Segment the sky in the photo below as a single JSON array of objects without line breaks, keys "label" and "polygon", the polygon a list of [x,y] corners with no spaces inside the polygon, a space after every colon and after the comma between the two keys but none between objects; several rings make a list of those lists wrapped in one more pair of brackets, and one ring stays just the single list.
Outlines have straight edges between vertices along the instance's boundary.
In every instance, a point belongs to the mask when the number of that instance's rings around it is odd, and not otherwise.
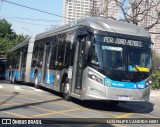
[{"label": "sky", "polygon": [[[18,34],[30,35],[31,36],[44,32],[50,29],[56,25],[62,25],[63,23],[63,18],[52,15],[47,14],[33,10],[22,7],[5,2],[0,0],[0,19],[5,18],[11,25],[12,23],[12,29]],[[45,11],[62,16],[63,16],[63,0],[6,0],[17,4],[23,5],[37,9]]]}]

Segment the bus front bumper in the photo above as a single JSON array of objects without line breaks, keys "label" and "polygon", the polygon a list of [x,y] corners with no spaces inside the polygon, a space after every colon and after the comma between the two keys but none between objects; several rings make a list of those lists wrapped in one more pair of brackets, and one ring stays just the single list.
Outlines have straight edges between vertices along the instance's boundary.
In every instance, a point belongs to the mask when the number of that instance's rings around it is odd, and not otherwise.
[{"label": "bus front bumper", "polygon": [[102,91],[98,90],[93,90],[93,92],[88,89],[88,90],[84,92],[84,94],[81,99],[84,100],[108,100],[112,101],[110,100],[119,101],[149,101],[150,93],[150,91],[151,87],[149,87],[142,89],[132,89],[122,88],[106,87],[105,90]]}]

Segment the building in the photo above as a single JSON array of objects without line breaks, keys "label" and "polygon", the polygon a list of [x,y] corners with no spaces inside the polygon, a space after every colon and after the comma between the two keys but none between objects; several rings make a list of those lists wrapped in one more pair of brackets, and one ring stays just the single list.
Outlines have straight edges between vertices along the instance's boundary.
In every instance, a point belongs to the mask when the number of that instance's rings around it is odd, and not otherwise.
[{"label": "building", "polygon": [[92,1],[90,0],[64,0],[64,18],[65,16],[64,22],[65,24],[76,19],[78,19],[84,16],[89,16],[90,14],[90,10],[92,5]]},{"label": "building", "polygon": [[[141,20],[143,21],[139,23],[140,26],[147,27],[153,24],[154,22],[155,24],[156,19],[153,18],[157,17],[157,13],[156,9],[159,10],[160,10],[160,6],[155,6],[157,8],[151,8],[150,11],[147,12],[147,16],[145,16],[144,20]],[[153,46],[153,50],[159,55],[160,55],[160,34],[150,34],[151,36],[151,38],[154,44]],[[152,7],[154,3],[155,4],[157,2],[157,0],[154,0],[155,3],[152,2],[154,1],[152,0],[144,0],[146,1],[142,1],[144,2],[142,3],[140,8],[144,9],[142,10],[150,8],[151,5]],[[152,33],[160,33],[160,24],[156,24],[153,28],[149,29],[149,32]]]},{"label": "building", "polygon": [[115,0],[97,0],[98,5],[97,5],[99,9],[99,14],[97,14],[103,17],[107,17],[115,19],[119,18],[118,17],[119,8]]},{"label": "building", "polygon": [[[139,0],[130,0],[130,2],[138,1],[136,2],[139,3],[137,2],[141,1],[141,4],[139,5],[140,11],[144,13],[144,10],[148,10],[149,8],[149,10],[150,11],[146,12],[146,16],[145,17],[143,13],[143,15],[139,15],[138,17],[138,21],[140,19],[144,19],[140,22],[138,22],[138,25],[143,27],[147,27],[153,24],[154,22],[155,24],[156,19],[155,19],[157,16],[157,11],[155,10],[160,10],[160,5],[158,6],[154,6],[155,4],[158,0],[142,0],[144,1]],[[150,34],[152,41],[155,44],[152,47],[154,51],[155,51],[157,55],[160,55],[160,34],[156,34],[159,33],[160,33],[160,24],[156,24],[155,26],[150,29],[149,30],[150,33],[157,33],[155,34]]]},{"label": "building", "polygon": [[64,0],[64,22],[65,24],[76,19],[78,19],[82,17],[89,16],[99,16],[112,17],[116,19],[117,19],[118,15],[118,7],[115,1],[116,0],[110,0],[110,2],[106,2],[109,0]]}]

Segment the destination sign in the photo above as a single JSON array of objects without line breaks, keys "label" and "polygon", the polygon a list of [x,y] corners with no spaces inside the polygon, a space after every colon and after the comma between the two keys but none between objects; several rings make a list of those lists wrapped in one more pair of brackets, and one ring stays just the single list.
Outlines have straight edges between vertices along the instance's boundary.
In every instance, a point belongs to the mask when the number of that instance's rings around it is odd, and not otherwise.
[{"label": "destination sign", "polygon": [[108,37],[105,36],[103,40],[103,42],[115,44],[124,45],[138,47],[143,47],[142,41],[139,41],[127,39],[118,38]]}]

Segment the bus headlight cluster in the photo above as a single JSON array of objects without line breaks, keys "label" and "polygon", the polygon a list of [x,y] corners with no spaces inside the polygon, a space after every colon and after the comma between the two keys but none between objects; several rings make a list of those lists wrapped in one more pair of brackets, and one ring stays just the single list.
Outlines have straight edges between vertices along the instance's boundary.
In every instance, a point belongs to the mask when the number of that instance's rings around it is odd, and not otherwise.
[{"label": "bus headlight cluster", "polygon": [[152,78],[149,78],[146,82],[146,86],[150,86],[152,83]]},{"label": "bus headlight cluster", "polygon": [[89,78],[99,83],[103,84],[103,80],[102,77],[96,74],[94,74],[96,73],[90,70],[88,70],[88,78]]}]

